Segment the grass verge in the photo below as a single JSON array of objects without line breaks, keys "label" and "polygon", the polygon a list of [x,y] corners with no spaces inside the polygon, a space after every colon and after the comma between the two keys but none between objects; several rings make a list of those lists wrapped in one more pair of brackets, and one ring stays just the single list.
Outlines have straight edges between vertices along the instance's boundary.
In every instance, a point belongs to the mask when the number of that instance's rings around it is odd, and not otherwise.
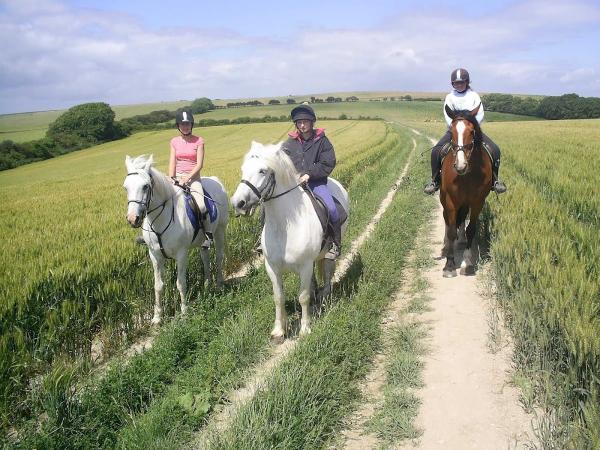
[{"label": "grass verge", "polygon": [[327,444],[340,426],[343,418],[356,405],[359,382],[366,373],[376,351],[382,347],[380,323],[381,313],[400,284],[400,275],[419,226],[428,215],[429,202],[424,201],[420,191],[422,170],[416,170],[418,176],[409,178],[401,187],[387,212],[361,252],[362,267],[360,281],[348,295],[336,298],[330,311],[314,326],[311,334],[299,342],[292,355],[279,366],[251,402],[242,407],[229,428],[218,435],[211,436],[210,448],[236,448],[259,449],[288,448],[321,448]]}]

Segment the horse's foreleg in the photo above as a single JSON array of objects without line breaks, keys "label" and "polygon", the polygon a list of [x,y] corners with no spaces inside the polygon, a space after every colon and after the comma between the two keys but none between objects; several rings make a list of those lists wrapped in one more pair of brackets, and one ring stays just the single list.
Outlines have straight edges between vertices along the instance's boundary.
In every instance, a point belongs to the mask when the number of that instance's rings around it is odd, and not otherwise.
[{"label": "horse's foreleg", "polygon": [[188,258],[188,254],[187,250],[179,253],[177,257],[177,288],[179,292],[180,296],[181,304],[181,313],[186,315],[187,309],[187,274]]},{"label": "horse's foreleg", "polygon": [[149,254],[153,266],[154,272],[154,284],[155,298],[154,313],[151,322],[152,325],[156,325],[160,324],[162,318],[162,314],[161,297],[163,293],[164,289],[163,275],[164,273],[164,264],[165,260],[160,256],[155,256],[151,251]]},{"label": "horse's foreleg", "polygon": [[201,247],[200,248],[200,253],[204,271],[204,285],[207,286],[209,285],[211,281],[210,264],[210,258],[209,249]]},{"label": "horse's foreleg", "polygon": [[275,320],[273,329],[271,333],[271,338],[274,343],[282,343],[285,338],[285,333],[287,326],[287,314],[285,310],[283,283],[281,273],[274,271],[267,259],[265,261],[265,267],[268,275],[271,280],[273,286],[273,290],[275,307]]},{"label": "horse's foreleg", "polygon": [[446,263],[443,269],[443,277],[452,277],[456,276],[454,253],[454,244],[457,238],[456,217],[456,213],[453,209],[447,212],[444,212],[445,224],[446,222],[445,232],[444,247],[446,259]]},{"label": "horse's foreleg", "polygon": [[313,263],[305,264],[300,273],[300,289],[299,300],[302,310],[301,324],[300,335],[304,335],[310,332],[310,291],[313,274]]},{"label": "horse's foreleg", "polygon": [[322,274],[321,262],[322,260],[313,264],[313,273],[311,279],[311,298],[312,300],[317,301],[318,293],[318,284],[317,280],[316,275],[317,270]]},{"label": "horse's foreleg", "polygon": [[331,282],[333,275],[335,271],[336,261],[325,258],[322,261],[322,273],[324,285],[323,284],[322,297],[324,298],[328,297],[331,293],[332,289],[331,286]]},{"label": "horse's foreleg", "polygon": [[214,236],[215,250],[215,258],[216,284],[219,289],[223,286],[223,275],[222,270],[224,257],[226,225],[221,225],[216,228]]}]

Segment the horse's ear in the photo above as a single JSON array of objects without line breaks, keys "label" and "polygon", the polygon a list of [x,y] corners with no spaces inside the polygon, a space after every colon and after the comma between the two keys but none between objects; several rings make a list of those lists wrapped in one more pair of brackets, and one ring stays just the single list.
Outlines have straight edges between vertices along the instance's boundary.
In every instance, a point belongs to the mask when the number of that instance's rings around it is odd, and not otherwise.
[{"label": "horse's ear", "polygon": [[251,142],[251,149],[255,149],[259,146],[262,145],[258,142],[253,140]]},{"label": "horse's ear", "polygon": [[125,159],[126,169],[127,167],[129,173],[131,165],[132,164],[132,160],[130,156],[128,155],[127,154]]},{"label": "horse's ear", "polygon": [[147,160],[147,161],[144,168],[148,172],[154,163],[153,158],[153,154],[151,154]]},{"label": "horse's ear", "polygon": [[481,101],[478,106],[474,109],[470,111],[470,113],[472,116],[476,116],[481,106]]},{"label": "horse's ear", "polygon": [[456,118],[455,117],[455,111],[452,109],[447,105],[445,105],[445,110],[448,116],[452,119]]}]

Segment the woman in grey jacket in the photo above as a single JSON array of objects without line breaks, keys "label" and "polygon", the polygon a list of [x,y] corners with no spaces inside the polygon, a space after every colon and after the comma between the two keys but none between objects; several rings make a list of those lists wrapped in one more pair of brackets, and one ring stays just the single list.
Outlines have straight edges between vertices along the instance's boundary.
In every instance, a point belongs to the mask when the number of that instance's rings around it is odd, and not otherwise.
[{"label": "woman in grey jacket", "polygon": [[341,225],[337,209],[332,196],[327,186],[327,179],[336,165],[336,159],[334,149],[331,143],[325,135],[325,130],[321,128],[315,129],[314,124],[316,120],[316,115],[310,105],[302,104],[292,110],[291,117],[296,127],[295,131],[290,132],[288,140],[282,145],[282,149],[291,159],[300,176],[299,182],[306,183],[312,192],[323,201],[329,212],[330,221],[333,231],[333,245],[325,258],[335,259],[339,256],[341,249]]}]

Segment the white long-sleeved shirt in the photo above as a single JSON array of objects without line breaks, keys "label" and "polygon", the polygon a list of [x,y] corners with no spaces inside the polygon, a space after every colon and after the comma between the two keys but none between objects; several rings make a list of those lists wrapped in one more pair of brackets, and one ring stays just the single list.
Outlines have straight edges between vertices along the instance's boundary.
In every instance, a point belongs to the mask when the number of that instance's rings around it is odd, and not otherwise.
[{"label": "white long-sleeved shirt", "polygon": [[469,88],[463,92],[459,92],[454,89],[448,94],[445,99],[443,111],[448,127],[451,127],[452,119],[447,114],[444,107],[447,105],[454,110],[467,110],[471,111],[481,104],[481,105],[475,117],[479,124],[483,123],[484,115],[484,109],[479,95],[474,91]]}]

